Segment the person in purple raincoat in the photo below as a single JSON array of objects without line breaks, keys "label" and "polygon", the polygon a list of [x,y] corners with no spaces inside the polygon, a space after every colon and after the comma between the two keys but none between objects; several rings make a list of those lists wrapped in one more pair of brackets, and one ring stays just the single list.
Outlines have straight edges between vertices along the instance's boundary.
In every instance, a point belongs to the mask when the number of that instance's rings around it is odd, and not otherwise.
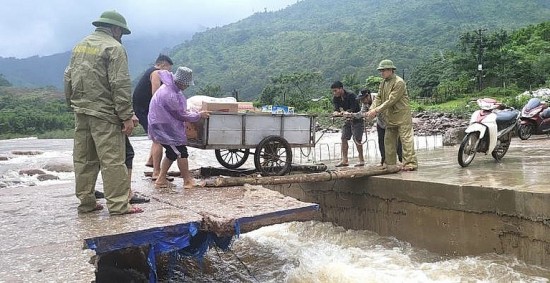
[{"label": "person in purple raincoat", "polygon": [[160,173],[155,183],[155,187],[159,188],[168,187],[170,183],[166,179],[167,173],[173,162],[177,160],[177,164],[184,182],[184,188],[188,189],[196,186],[197,184],[190,174],[188,163],[187,139],[185,126],[184,122],[196,122],[203,118],[208,118],[210,112],[206,111],[195,112],[187,111],[187,100],[182,91],[193,85],[192,70],[186,67],[179,67],[174,75],[166,70],[159,71],[160,80],[164,83],[155,93],[150,103],[148,122],[148,135],[151,140],[160,144],[165,148],[165,156],[162,161]]}]

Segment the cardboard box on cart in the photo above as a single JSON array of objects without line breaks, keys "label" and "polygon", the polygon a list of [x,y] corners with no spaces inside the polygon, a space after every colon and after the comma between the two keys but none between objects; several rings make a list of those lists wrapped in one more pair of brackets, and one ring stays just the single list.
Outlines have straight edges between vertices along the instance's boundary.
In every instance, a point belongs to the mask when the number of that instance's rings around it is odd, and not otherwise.
[{"label": "cardboard box on cart", "polygon": [[238,103],[236,102],[207,102],[203,101],[202,104],[202,110],[210,111],[229,112],[238,112]]},{"label": "cardboard box on cart", "polygon": [[242,113],[253,112],[257,112],[257,110],[254,106],[252,102],[237,102],[238,104],[238,111]]},{"label": "cardboard box on cart", "polygon": [[[233,112],[237,113],[239,104],[235,102],[210,102],[202,101],[202,110],[217,112]],[[198,139],[199,132],[197,128],[197,123],[191,123],[185,122],[186,132],[188,139]]]},{"label": "cardboard box on cart", "polygon": [[198,131],[197,126],[193,123],[189,122],[185,122],[186,135],[188,139],[194,139],[194,140],[198,139]]}]

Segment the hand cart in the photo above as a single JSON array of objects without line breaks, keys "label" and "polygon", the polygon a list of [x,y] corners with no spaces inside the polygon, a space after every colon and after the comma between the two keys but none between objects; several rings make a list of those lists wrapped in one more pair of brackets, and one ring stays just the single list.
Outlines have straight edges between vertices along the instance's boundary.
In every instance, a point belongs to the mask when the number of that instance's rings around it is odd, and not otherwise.
[{"label": "hand cart", "polygon": [[290,171],[292,163],[292,147],[315,147],[315,116],[300,114],[243,113],[235,113],[213,112],[208,119],[202,119],[198,122],[188,124],[188,146],[201,149],[214,149],[216,158],[221,165],[229,169],[237,169],[245,163],[253,148],[254,162],[256,170],[265,176],[285,175]]}]

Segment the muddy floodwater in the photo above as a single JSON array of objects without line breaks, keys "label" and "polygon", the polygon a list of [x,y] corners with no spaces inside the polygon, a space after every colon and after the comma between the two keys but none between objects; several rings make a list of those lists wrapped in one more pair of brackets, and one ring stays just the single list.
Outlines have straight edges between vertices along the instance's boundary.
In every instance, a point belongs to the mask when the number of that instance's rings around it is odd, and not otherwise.
[{"label": "muddy floodwater", "polygon": [[[169,264],[169,270],[162,270],[164,282],[436,282],[547,282],[550,277],[550,269],[523,263],[513,257],[494,254],[468,257],[448,257],[417,249],[406,243],[391,237],[383,237],[369,231],[348,230],[330,223],[311,221],[300,223],[295,222],[269,226],[241,235],[233,241],[230,251],[211,249],[201,264],[184,258],[173,261]],[[0,141],[0,164],[0,188],[22,186],[29,187],[45,184],[74,182],[73,172],[54,172],[47,169],[50,165],[71,163],[72,140],[40,140],[30,138]],[[151,143],[144,137],[132,137],[132,143],[136,152],[132,182],[132,186],[136,190],[147,181],[142,172],[150,170],[143,166]],[[190,149],[190,167],[219,166],[212,151]],[[19,171],[25,169],[40,169],[60,179],[41,181],[35,176],[20,175]],[[332,140],[339,142],[339,133],[325,136],[327,145]],[[38,151],[33,155],[14,154],[14,151]],[[326,157],[334,148],[323,153]],[[101,190],[101,179],[97,187]]]},{"label": "muddy floodwater", "polygon": [[214,250],[209,251],[201,269],[186,262],[185,268],[172,270],[172,276],[186,282],[548,282],[550,270],[521,262],[512,257],[494,254],[472,257],[445,257],[412,247],[407,243],[391,237],[382,237],[370,231],[361,231],[347,230],[329,223],[311,221],[303,223],[288,223],[269,226],[243,235],[233,243],[231,251],[225,252]]}]

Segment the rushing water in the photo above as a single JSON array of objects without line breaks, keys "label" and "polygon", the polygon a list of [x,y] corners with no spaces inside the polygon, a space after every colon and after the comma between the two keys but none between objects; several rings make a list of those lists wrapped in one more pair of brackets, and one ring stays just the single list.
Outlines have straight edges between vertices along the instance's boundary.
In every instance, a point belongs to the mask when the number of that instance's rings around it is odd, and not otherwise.
[{"label": "rushing water", "polygon": [[303,223],[292,223],[280,224],[262,228],[246,234],[235,240],[230,252],[210,250],[201,271],[196,269],[186,276],[176,274],[179,279],[183,278],[187,282],[548,282],[547,278],[550,274],[548,269],[527,265],[512,257],[490,254],[474,257],[444,257],[419,249],[413,248],[409,244],[390,237],[382,237],[373,232],[348,230],[332,224],[312,221]]},{"label": "rushing water", "polygon": [[[182,264],[175,264],[166,277],[171,276],[173,282],[548,282],[550,277],[549,269],[523,263],[513,257],[494,254],[489,254],[473,257],[445,257],[412,247],[407,243],[391,237],[383,237],[369,231],[347,230],[329,223],[311,221],[302,223],[293,222],[265,227],[242,235],[234,241],[230,250],[225,252],[211,249],[200,267],[195,261],[183,260]],[[0,162],[0,188],[8,186],[32,186],[39,183],[35,176],[18,175],[19,170],[42,168],[51,163],[71,162],[72,140],[40,140],[31,138],[0,141],[0,157],[10,157]],[[138,190],[143,178],[142,172],[146,170],[144,163],[150,144],[145,137],[132,138],[132,143],[136,151],[134,166],[133,187]],[[219,166],[213,153],[201,154],[200,150],[190,149],[190,168],[202,166]],[[59,176],[60,180],[44,181],[51,183],[73,181],[73,173],[45,172]],[[17,150],[22,151],[41,151],[39,155],[16,155],[12,153]],[[338,134],[332,136],[338,142]]]}]

